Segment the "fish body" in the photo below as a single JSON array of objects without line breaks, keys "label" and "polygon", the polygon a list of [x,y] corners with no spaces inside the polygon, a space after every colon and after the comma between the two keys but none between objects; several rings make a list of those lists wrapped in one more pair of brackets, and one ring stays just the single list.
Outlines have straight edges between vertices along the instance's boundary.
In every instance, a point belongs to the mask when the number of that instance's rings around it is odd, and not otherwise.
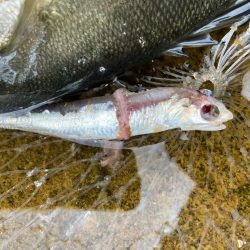
[{"label": "fish body", "polygon": [[48,0],[44,1],[38,0],[34,1],[26,0],[31,7],[25,7],[27,14],[22,20],[23,24],[16,28],[16,41],[12,43],[10,51],[6,49],[1,52],[0,57],[0,113],[5,113],[27,108],[32,106],[39,105],[47,101],[70,92],[94,86],[111,79],[118,74],[136,65],[158,56],[164,51],[174,46],[193,32],[208,23],[220,14],[230,9],[238,1],[232,0],[157,0],[153,1],[137,0],[130,1],[118,0]]},{"label": "fish body", "polygon": [[233,118],[232,113],[226,109],[222,103],[212,97],[208,97],[197,91],[183,88],[157,88],[137,93],[132,93],[122,89],[116,90],[113,95],[93,98],[69,102],[50,104],[24,115],[16,116],[1,115],[0,120],[0,128],[15,129],[33,132],[58,137],[69,140],[77,141],[92,140],[126,140],[133,136],[154,133],[176,128],[180,128],[183,130],[220,130],[226,128],[223,123]]}]

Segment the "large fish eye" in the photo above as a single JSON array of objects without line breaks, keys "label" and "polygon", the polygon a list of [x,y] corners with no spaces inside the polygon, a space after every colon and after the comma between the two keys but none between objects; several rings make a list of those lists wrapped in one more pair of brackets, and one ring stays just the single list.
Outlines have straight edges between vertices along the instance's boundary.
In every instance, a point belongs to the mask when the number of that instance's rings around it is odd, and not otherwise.
[{"label": "large fish eye", "polygon": [[207,105],[202,106],[201,110],[201,114],[202,118],[204,118],[206,120],[213,120],[219,116],[220,112],[217,106],[209,104],[205,104]]}]

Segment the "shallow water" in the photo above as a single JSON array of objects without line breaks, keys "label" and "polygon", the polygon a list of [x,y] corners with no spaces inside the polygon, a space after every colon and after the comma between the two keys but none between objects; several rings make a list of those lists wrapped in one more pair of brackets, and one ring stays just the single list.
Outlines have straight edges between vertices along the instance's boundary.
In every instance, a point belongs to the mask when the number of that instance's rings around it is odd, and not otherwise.
[{"label": "shallow water", "polygon": [[[161,248],[166,249],[250,249],[250,168],[249,122],[250,118],[249,102],[241,96],[241,76],[236,83],[229,88],[230,96],[225,97],[225,102],[234,115],[234,120],[228,123],[225,131],[211,132],[182,132],[175,130],[148,136],[137,137],[126,143],[131,149],[122,150],[122,155],[119,163],[112,167],[102,167],[100,163],[102,159],[102,150],[73,143],[25,132],[0,131],[0,249],[143,249]],[[137,70],[137,72],[157,75],[157,67],[162,65],[177,66],[187,62],[196,70],[203,59],[203,55],[207,49],[194,49],[187,51],[190,57],[181,59],[171,58],[162,58]]]}]

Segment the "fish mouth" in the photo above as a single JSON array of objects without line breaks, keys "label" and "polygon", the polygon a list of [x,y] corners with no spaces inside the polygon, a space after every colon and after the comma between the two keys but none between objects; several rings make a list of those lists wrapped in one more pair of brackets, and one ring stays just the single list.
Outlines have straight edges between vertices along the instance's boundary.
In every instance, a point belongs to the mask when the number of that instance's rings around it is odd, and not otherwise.
[{"label": "fish mouth", "polygon": [[208,124],[205,125],[203,129],[202,126],[198,128],[200,129],[198,130],[209,131],[216,131],[223,130],[227,127],[226,126],[224,123],[229,121],[233,119],[233,115],[231,111],[230,111],[225,108],[226,109],[222,111],[224,112],[220,112],[216,118],[214,116],[213,120],[210,119]]},{"label": "fish mouth", "polygon": [[[226,125],[222,123],[222,124],[217,125],[209,127],[209,129],[205,129],[202,131],[218,131],[226,129]],[[202,130],[201,128],[200,130]]]},{"label": "fish mouth", "polygon": [[231,111],[226,108],[222,103],[214,103],[212,104],[207,102],[201,106],[199,118],[199,123],[198,121],[192,126],[181,126],[181,129],[186,131],[190,130],[209,131],[217,131],[224,130],[226,127],[225,123],[233,119],[233,115]]},{"label": "fish mouth", "polygon": [[223,106],[221,104],[220,106],[212,104],[204,104],[201,109],[200,112],[202,118],[209,121],[213,121],[220,120],[221,122],[225,122],[233,119],[233,114],[227,109]]}]

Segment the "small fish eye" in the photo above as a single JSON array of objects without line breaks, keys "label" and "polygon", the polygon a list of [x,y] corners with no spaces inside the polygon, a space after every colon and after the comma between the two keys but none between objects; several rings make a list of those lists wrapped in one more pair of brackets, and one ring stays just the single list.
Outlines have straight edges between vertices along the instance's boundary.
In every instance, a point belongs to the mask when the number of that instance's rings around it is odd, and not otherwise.
[{"label": "small fish eye", "polygon": [[203,90],[199,90],[199,92],[207,96],[212,96],[213,94],[213,92],[209,89],[201,89]]},{"label": "small fish eye", "polygon": [[213,91],[214,91],[214,83],[208,80],[208,81],[203,82],[200,87],[199,90],[207,89]]},{"label": "small fish eye", "polygon": [[202,118],[204,118],[206,120],[212,120],[218,117],[220,113],[220,112],[217,106],[208,104],[209,105],[206,105],[202,106],[201,110],[201,114]]}]

